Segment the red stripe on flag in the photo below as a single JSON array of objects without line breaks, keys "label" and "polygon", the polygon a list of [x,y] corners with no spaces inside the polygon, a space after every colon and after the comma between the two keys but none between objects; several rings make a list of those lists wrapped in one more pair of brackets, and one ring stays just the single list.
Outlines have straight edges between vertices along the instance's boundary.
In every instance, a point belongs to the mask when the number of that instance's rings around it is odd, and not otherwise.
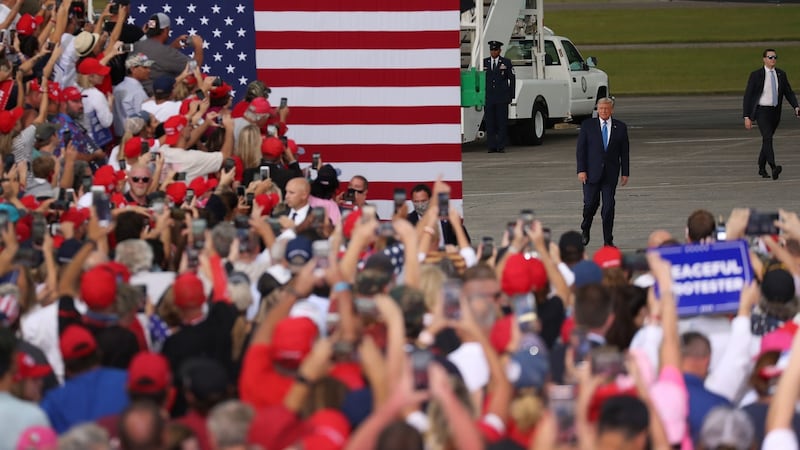
[{"label": "red stripe on flag", "polygon": [[367,11],[371,12],[386,11],[400,12],[405,11],[459,11],[459,1],[455,0],[396,0],[392,1],[360,0],[335,1],[325,0],[254,0],[253,7],[255,11],[306,11],[310,12],[333,11]]},{"label": "red stripe on flag", "polygon": [[257,49],[355,49],[388,50],[427,49],[454,49],[459,39],[459,30],[439,31],[376,32],[356,31],[350,32],[340,31],[318,32],[308,31],[282,31],[278,32],[264,31],[257,32],[255,40]]},{"label": "red stripe on flag", "polygon": [[[367,199],[383,199],[381,200],[393,199],[395,188],[404,188],[410,197],[410,193],[413,187],[421,183],[417,182],[378,182],[369,181]],[[463,194],[461,181],[451,180],[444,180],[451,188],[450,198],[455,199],[462,199]],[[422,183],[432,187],[434,180],[428,182]],[[339,180],[346,185],[349,180]],[[368,177],[368,174],[364,174]]]},{"label": "red stripe on flag", "polygon": [[433,161],[454,162],[461,162],[461,144],[455,144],[385,145],[373,144],[345,145],[303,145],[301,141],[297,143],[305,148],[305,154],[297,157],[302,163],[311,163],[312,153],[320,153],[323,163],[329,161],[342,163],[361,162],[367,163],[372,162],[395,162],[400,163]]},{"label": "red stripe on flag", "polygon": [[391,107],[351,107],[292,107],[290,124],[317,125],[348,125],[352,124],[365,125],[408,125],[419,124],[423,126],[429,124],[460,124],[460,108],[452,106]]},{"label": "red stripe on flag", "polygon": [[273,88],[278,87],[387,87],[460,86],[460,68],[424,69],[371,69],[367,68],[349,69],[275,69],[257,68],[258,79],[262,80],[269,86]]}]

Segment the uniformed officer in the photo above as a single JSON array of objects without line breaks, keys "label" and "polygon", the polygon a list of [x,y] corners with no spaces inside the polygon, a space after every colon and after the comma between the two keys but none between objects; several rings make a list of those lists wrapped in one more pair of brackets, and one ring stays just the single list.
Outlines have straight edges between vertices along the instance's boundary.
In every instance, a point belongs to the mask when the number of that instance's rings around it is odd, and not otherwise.
[{"label": "uniformed officer", "polygon": [[490,57],[483,59],[483,66],[486,76],[484,117],[489,153],[503,153],[507,142],[508,107],[515,95],[515,73],[510,60],[499,55],[503,44],[498,41],[489,41]]}]

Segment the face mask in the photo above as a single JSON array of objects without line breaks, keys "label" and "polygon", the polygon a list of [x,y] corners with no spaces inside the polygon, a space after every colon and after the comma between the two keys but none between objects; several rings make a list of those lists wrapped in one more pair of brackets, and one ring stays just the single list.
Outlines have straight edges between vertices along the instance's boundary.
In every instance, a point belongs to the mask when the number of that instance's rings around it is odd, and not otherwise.
[{"label": "face mask", "polygon": [[424,201],[422,202],[413,202],[414,208],[416,212],[420,215],[424,215],[427,210],[429,205],[429,201]]}]

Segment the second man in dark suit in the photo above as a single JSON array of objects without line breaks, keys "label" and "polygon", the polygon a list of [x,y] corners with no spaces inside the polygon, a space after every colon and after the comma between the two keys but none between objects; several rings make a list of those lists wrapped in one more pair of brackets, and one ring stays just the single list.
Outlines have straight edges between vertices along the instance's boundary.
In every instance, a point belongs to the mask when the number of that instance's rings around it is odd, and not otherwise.
[{"label": "second man in dark suit", "polygon": [[502,43],[495,41],[489,41],[490,57],[484,58],[483,63],[483,69],[486,75],[484,121],[489,153],[503,153],[507,142],[508,106],[515,96],[516,83],[514,70],[511,61],[507,58],[500,56]]},{"label": "second man in dark suit", "polygon": [[758,173],[764,178],[771,177],[766,171],[766,164],[770,165],[773,180],[777,180],[782,170],[782,166],[776,165],[773,146],[773,136],[780,122],[782,102],[784,97],[795,110],[795,115],[800,115],[800,107],[784,71],[776,67],[777,61],[777,52],[773,49],[767,49],[762,53],[764,66],[752,72],[749,77],[743,101],[743,109],[744,125],[747,130],[752,128],[753,121],[757,122],[762,139],[762,145],[758,160]]},{"label": "second man in dark suit", "polygon": [[629,175],[629,142],[626,123],[611,117],[613,110],[613,100],[609,98],[601,98],[597,104],[598,117],[585,120],[581,126],[578,138],[576,154],[578,178],[583,185],[583,219],[581,226],[584,246],[589,243],[591,224],[602,199],[602,207],[601,214],[603,226],[604,245],[613,245],[613,229],[615,209],[615,193],[617,185],[617,177],[621,174],[620,183],[623,187],[627,184]]}]

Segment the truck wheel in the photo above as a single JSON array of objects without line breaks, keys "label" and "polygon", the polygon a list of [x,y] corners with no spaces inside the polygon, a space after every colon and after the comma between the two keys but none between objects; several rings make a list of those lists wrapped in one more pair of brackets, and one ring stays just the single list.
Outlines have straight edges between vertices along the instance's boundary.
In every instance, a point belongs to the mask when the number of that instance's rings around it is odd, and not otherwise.
[{"label": "truck wheel", "polygon": [[526,124],[526,143],[530,145],[541,145],[543,142],[548,120],[544,105],[538,102],[534,104],[531,119],[528,120]]}]

